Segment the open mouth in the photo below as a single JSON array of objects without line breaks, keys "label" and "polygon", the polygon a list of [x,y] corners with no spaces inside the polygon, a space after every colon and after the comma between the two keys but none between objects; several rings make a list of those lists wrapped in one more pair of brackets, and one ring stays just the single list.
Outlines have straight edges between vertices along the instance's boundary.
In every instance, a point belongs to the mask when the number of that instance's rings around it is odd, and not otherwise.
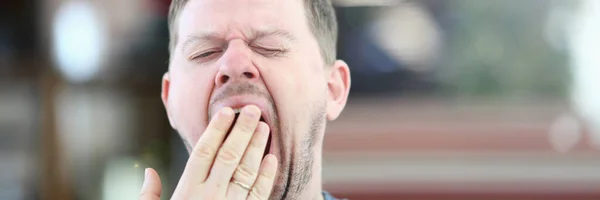
[{"label": "open mouth", "polygon": [[[271,144],[272,134],[273,133],[269,132],[269,136],[263,155],[263,159],[268,153],[269,155]],[[227,138],[230,134],[232,130],[234,125],[236,124],[237,120],[240,115],[239,111],[236,111],[234,120],[232,124],[233,124],[229,129],[227,133],[225,138]],[[265,118],[261,116],[260,121],[265,122],[265,123],[267,122],[263,119]]]}]

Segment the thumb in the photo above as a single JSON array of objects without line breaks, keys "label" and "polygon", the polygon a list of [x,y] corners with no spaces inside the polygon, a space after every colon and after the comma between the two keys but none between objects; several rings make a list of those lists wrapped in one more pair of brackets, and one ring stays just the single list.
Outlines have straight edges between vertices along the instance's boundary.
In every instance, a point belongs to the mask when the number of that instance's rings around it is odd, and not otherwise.
[{"label": "thumb", "polygon": [[145,176],[143,185],[141,191],[140,196],[140,200],[160,200],[160,196],[162,191],[162,187],[160,178],[158,174],[154,169],[150,168],[146,168],[145,171]]}]

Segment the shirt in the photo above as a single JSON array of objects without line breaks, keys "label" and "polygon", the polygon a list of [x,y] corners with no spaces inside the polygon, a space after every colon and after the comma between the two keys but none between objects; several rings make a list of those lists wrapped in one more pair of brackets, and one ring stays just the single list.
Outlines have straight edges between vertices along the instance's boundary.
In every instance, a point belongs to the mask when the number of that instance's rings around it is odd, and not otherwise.
[{"label": "shirt", "polygon": [[334,197],[330,194],[327,192],[325,191],[321,194],[323,194],[324,200],[338,200],[338,199]]}]

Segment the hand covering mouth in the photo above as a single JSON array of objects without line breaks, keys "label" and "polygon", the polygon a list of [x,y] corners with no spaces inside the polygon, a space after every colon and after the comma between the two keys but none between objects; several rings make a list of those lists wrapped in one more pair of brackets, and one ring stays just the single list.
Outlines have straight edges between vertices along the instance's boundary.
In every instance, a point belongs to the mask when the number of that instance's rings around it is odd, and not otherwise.
[{"label": "hand covering mouth", "polygon": [[[238,118],[240,115],[241,109],[234,109],[235,115],[234,121],[233,122],[226,134],[225,140],[226,139],[227,139],[236,123]],[[263,159],[268,153],[269,155],[270,150],[272,134],[270,130],[269,132],[269,136],[263,155]],[[262,115],[259,121],[261,121],[267,123]]]}]

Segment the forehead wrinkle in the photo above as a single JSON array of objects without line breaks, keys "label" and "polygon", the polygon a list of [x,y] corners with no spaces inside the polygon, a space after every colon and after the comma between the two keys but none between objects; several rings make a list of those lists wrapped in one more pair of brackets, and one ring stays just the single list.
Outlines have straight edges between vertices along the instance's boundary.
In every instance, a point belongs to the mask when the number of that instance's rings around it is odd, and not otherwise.
[{"label": "forehead wrinkle", "polygon": [[[209,42],[226,42],[231,40],[240,38],[248,42],[251,42],[260,39],[269,37],[273,37],[280,38],[284,40],[284,44],[289,44],[297,39],[289,32],[281,29],[274,29],[272,28],[259,30],[254,28],[245,28],[237,34],[231,30],[234,29],[229,28],[226,34],[222,34],[215,32],[208,32],[197,34],[188,35],[186,36],[181,48],[181,52],[188,48],[188,46],[195,44],[201,44],[202,46]],[[227,36],[223,35],[227,34]]]},{"label": "forehead wrinkle", "polygon": [[[192,11],[192,16],[186,16],[188,23],[198,25],[198,22],[194,23],[188,20],[199,20],[206,24],[201,26],[215,32],[210,34],[202,34],[199,36],[206,35],[220,36],[205,39],[220,39],[224,41],[228,41],[234,39],[243,39],[250,41],[269,36],[276,36],[277,38],[284,39],[287,44],[298,39],[288,31],[282,29],[283,24],[278,23],[280,19],[274,17],[272,12],[249,12],[248,8],[240,8],[238,5],[252,2],[253,6],[257,9],[271,11],[284,9],[280,3],[264,1],[229,1],[219,0],[217,1],[190,1],[191,5],[186,6],[183,10]],[[209,20],[205,17],[198,18],[198,16],[193,16],[202,13],[206,14],[213,13],[213,20]],[[182,44],[182,49],[189,45],[193,40]],[[228,10],[230,15],[226,15],[222,12],[218,12]],[[194,27],[188,27],[189,31],[194,31]],[[209,10],[205,10],[207,5],[211,5]],[[195,19],[189,19],[188,17],[197,18]],[[199,32],[204,30],[195,30]]]}]

